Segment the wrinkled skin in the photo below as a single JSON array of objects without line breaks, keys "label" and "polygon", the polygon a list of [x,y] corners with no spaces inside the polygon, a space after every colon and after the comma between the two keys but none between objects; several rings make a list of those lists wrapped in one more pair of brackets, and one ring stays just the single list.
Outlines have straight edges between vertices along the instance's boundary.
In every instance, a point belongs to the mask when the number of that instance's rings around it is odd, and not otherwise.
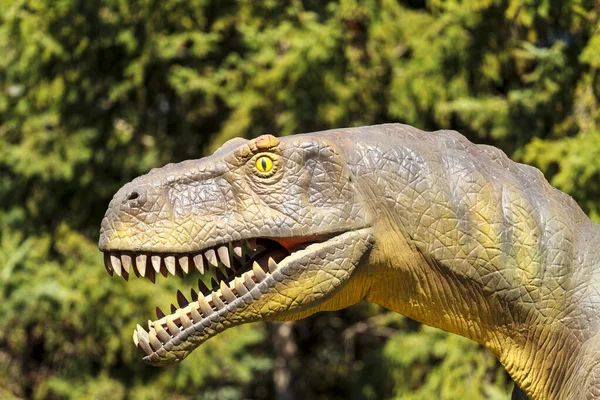
[{"label": "wrinkled skin", "polygon": [[[598,276],[600,232],[570,197],[551,187],[537,169],[510,161],[499,149],[471,143],[453,130],[429,133],[404,125],[394,124],[319,132],[276,139],[268,134],[251,141],[235,138],[209,157],[156,169],[124,186],[115,196],[102,223],[100,249],[112,255],[131,254],[190,255],[243,239],[268,238],[287,248],[288,256],[277,258],[278,267],[247,294],[243,287],[222,306],[218,299],[209,315],[186,314],[185,310],[166,316],[178,324],[157,343],[155,332],[163,327],[158,319],[148,333],[137,330],[133,336],[151,364],[164,365],[180,361],[199,344],[231,326],[251,321],[299,319],[319,311],[341,309],[365,299],[427,324],[476,340],[495,353],[517,384],[533,399],[575,399],[600,397],[600,357]],[[257,160],[266,153],[274,166],[266,175],[257,169]]]}]

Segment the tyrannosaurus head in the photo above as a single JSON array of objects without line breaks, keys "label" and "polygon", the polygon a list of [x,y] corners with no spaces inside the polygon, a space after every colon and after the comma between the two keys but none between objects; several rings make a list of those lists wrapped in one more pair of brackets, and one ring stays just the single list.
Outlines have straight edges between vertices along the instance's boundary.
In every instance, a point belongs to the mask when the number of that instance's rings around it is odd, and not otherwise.
[{"label": "tyrannosaurus head", "polygon": [[[199,284],[199,293],[193,290],[189,300],[178,291],[179,308],[166,315],[157,310],[157,320],[151,322],[148,331],[138,325],[133,337],[136,344],[145,354],[144,360],[156,366],[179,362],[201,343],[231,326],[252,321],[298,318],[320,310],[342,308],[360,300],[364,294],[348,285],[356,269],[366,257],[373,243],[369,212],[353,182],[353,176],[342,153],[330,142],[319,137],[297,136],[280,139],[266,135],[251,141],[235,139],[227,143],[212,156],[165,166],[133,180],[118,191],[111,202],[102,222],[99,247],[104,253],[107,271],[127,278],[131,272],[154,281],[156,273],[179,275],[199,272],[204,275]],[[210,289],[204,284],[211,276],[213,284]]]}]

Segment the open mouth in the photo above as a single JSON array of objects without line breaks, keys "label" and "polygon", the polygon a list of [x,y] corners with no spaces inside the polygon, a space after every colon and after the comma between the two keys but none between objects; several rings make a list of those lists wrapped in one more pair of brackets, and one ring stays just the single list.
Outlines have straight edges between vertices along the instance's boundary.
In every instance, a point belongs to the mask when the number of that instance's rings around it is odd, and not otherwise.
[{"label": "open mouth", "polygon": [[[332,235],[303,238],[287,238],[283,239],[256,238],[230,242],[195,253],[158,253],[123,251],[104,251],[105,267],[111,276],[116,274],[127,280],[131,273],[154,282],[157,274],[183,276],[196,270],[206,278],[198,280],[198,290],[191,289],[189,299],[178,289],[177,294],[177,306],[171,304],[170,313],[166,313],[156,306],[156,320],[148,322],[148,331],[139,325],[133,334],[133,342],[145,355],[144,359],[151,363],[156,363],[167,357],[171,349],[185,342],[195,331],[209,328],[219,314],[227,311],[228,306],[241,301],[245,295],[256,296],[260,289],[258,285],[270,279],[292,255],[299,254],[312,245],[317,245],[328,240]],[[209,286],[203,282],[211,275]]]}]

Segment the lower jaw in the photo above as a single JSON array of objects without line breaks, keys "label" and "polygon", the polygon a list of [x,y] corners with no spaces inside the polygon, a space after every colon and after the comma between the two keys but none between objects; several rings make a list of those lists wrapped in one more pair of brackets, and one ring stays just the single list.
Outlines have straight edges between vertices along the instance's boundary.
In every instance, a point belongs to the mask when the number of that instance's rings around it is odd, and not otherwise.
[{"label": "lower jaw", "polygon": [[[370,247],[374,240],[367,228],[343,233],[323,242],[312,244],[294,252],[283,259],[273,268],[258,281],[247,291],[222,307],[198,318],[184,317],[172,322],[180,324],[179,331],[165,342],[150,343],[150,335],[159,335],[158,331],[162,328],[161,319],[151,323],[148,333],[139,326],[134,333],[134,340],[140,348],[142,337],[148,335],[144,347],[145,361],[156,366],[173,364],[182,360],[196,347],[211,337],[232,326],[253,321],[284,318],[288,314],[302,311],[320,299],[334,293],[353,272],[358,260]],[[191,315],[194,308],[204,307],[200,299],[183,308],[179,315]]]}]

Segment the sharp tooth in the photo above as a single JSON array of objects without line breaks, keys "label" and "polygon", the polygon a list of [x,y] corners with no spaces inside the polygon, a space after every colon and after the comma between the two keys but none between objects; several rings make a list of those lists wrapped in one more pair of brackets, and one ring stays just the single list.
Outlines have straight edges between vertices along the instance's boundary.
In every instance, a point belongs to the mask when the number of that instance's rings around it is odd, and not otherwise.
[{"label": "sharp tooth", "polygon": [[137,330],[134,330],[133,333],[133,340],[136,347],[140,346],[139,345],[138,333]]},{"label": "sharp tooth", "polygon": [[114,255],[110,255],[111,264],[113,269],[118,276],[122,276],[122,268],[120,258]]},{"label": "sharp tooth", "polygon": [[204,297],[200,297],[198,301],[200,308],[202,312],[205,316],[208,316],[212,314],[213,313],[213,309],[210,306],[208,302]]},{"label": "sharp tooth", "polygon": [[175,257],[173,256],[168,256],[164,258],[166,269],[173,275],[177,274],[176,273],[176,266]]},{"label": "sharp tooth", "polygon": [[209,295],[211,291],[201,279],[198,279],[198,287],[201,293],[205,296]]},{"label": "sharp tooth", "polygon": [[151,320],[148,320],[147,322],[148,324],[149,332],[151,332],[153,330],[154,324]]},{"label": "sharp tooth", "polygon": [[151,256],[151,262],[154,269],[157,273],[160,272],[161,262],[161,257],[157,255],[153,255],[155,256]]},{"label": "sharp tooth", "polygon": [[196,269],[202,274],[204,274],[204,263],[203,259],[202,254],[199,254],[195,256],[194,255],[193,259]]},{"label": "sharp tooth", "polygon": [[250,272],[243,274],[245,286],[250,290],[252,290],[256,285],[251,276],[250,277]]},{"label": "sharp tooth", "polygon": [[225,283],[226,282],[221,281],[220,284],[220,289],[223,296],[228,303],[230,303],[236,300],[236,297],[230,289]]},{"label": "sharp tooth", "polygon": [[149,355],[153,353],[153,351],[151,347],[150,348],[149,340],[147,337],[141,336],[139,332],[138,331],[138,336],[140,347],[142,348],[145,353]]},{"label": "sharp tooth", "polygon": [[255,276],[257,280],[257,282],[261,282],[266,278],[266,274],[257,262],[255,261],[253,264],[253,271]]},{"label": "sharp tooth", "polygon": [[130,272],[131,263],[132,261],[131,256],[127,255],[122,255],[121,258],[121,262],[124,270],[128,273]]},{"label": "sharp tooth", "polygon": [[188,256],[183,256],[179,258],[179,264],[182,270],[187,274],[189,270],[189,261]]},{"label": "sharp tooth", "polygon": [[174,304],[171,304],[170,308],[171,312],[171,314],[175,314],[177,311],[177,306],[176,308]]},{"label": "sharp tooth", "polygon": [[215,249],[208,249],[204,254],[205,257],[211,266],[216,267],[218,266],[218,263],[215,251],[213,250]]},{"label": "sharp tooth", "polygon": [[114,272],[111,264],[110,255],[110,254],[105,252],[104,255],[104,262],[105,268],[110,276],[114,276],[113,275]]},{"label": "sharp tooth", "polygon": [[198,294],[192,287],[190,291],[191,300],[193,301],[197,301],[198,299]]},{"label": "sharp tooth", "polygon": [[240,241],[236,241],[232,243],[232,248],[234,253],[238,258],[242,258],[243,254],[242,246]]},{"label": "sharp tooth", "polygon": [[229,251],[227,246],[220,246],[217,251],[219,257],[221,261],[227,268],[231,268],[230,258]]},{"label": "sharp tooth", "polygon": [[175,324],[171,316],[168,316],[166,319],[167,326],[170,332],[173,336],[177,336],[180,332],[180,331],[179,327]]},{"label": "sharp tooth", "polygon": [[155,308],[157,318],[160,319],[164,318],[165,316],[164,312],[158,307],[156,307],[156,310]]},{"label": "sharp tooth", "polygon": [[145,278],[146,271],[147,257],[146,255],[138,255],[135,262],[137,270],[138,270],[140,275]]},{"label": "sharp tooth", "polygon": [[268,267],[271,274],[272,274],[278,269],[278,265],[274,260],[273,258],[269,257],[268,262]]},{"label": "sharp tooth", "polygon": [[241,296],[242,296],[249,292],[248,291],[241,278],[236,278],[234,282],[235,288],[238,295]]},{"label": "sharp tooth", "polygon": [[136,328],[137,330],[140,335],[146,338],[148,337],[148,334],[143,327],[142,327],[138,324],[137,323]]},{"label": "sharp tooth", "polygon": [[156,351],[162,347],[162,343],[158,340],[155,334],[151,333],[149,335],[149,341],[151,346],[154,351]]},{"label": "sharp tooth", "polygon": [[185,308],[189,303],[189,301],[187,299],[179,289],[177,292],[177,300],[180,308]]},{"label": "sharp tooth", "polygon": [[190,319],[187,315],[186,313],[181,313],[179,316],[181,322],[183,327],[186,329],[187,329],[193,326],[193,325]]},{"label": "sharp tooth", "polygon": [[192,306],[191,311],[192,321],[193,319],[194,323],[197,323],[202,320],[202,318],[200,314],[196,308]]},{"label": "sharp tooth", "polygon": [[217,309],[218,310],[219,310],[225,307],[225,303],[221,300],[218,294],[219,293],[213,293],[212,298],[213,303]]},{"label": "sharp tooth", "polygon": [[161,324],[155,324],[156,333],[158,337],[163,343],[167,343],[171,338],[171,336],[166,332]]}]

